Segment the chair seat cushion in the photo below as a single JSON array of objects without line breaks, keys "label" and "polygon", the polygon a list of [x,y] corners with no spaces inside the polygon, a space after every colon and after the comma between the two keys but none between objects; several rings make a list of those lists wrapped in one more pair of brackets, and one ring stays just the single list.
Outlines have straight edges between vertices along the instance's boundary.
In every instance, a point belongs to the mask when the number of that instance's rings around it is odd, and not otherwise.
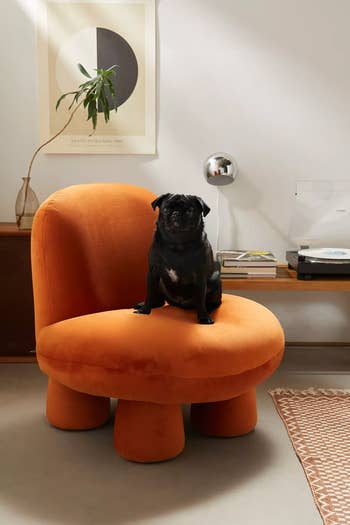
[{"label": "chair seat cushion", "polygon": [[40,332],[37,343],[38,362],[43,372],[71,388],[92,394],[131,399],[168,403],[175,402],[199,402],[229,398],[233,391],[239,390],[241,381],[245,389],[249,377],[259,380],[270,374],[273,369],[277,367],[282,355],[284,344],[283,331],[277,318],[265,307],[253,301],[237,296],[224,294],[222,305],[211,314],[215,322],[212,326],[197,324],[196,312],[181,309],[167,305],[153,310],[150,315],[135,314],[132,309],[113,310],[68,319],[48,326]]}]

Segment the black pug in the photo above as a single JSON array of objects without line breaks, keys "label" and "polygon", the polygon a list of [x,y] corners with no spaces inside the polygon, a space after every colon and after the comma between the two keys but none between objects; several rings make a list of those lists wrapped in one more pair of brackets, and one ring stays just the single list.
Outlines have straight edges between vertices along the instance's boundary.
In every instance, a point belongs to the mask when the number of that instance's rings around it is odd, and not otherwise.
[{"label": "black pug", "polygon": [[209,314],[221,304],[222,289],[221,285],[219,263],[214,261],[212,249],[205,232],[203,218],[209,213],[210,209],[198,196],[167,193],[159,197],[152,202],[153,209],[159,206],[159,213],[155,231],[149,254],[149,269],[147,279],[147,295],[145,301],[135,306],[135,313],[144,314],[150,314],[152,308],[162,307],[166,301],[171,305],[187,309],[196,308],[199,324],[214,324]]}]

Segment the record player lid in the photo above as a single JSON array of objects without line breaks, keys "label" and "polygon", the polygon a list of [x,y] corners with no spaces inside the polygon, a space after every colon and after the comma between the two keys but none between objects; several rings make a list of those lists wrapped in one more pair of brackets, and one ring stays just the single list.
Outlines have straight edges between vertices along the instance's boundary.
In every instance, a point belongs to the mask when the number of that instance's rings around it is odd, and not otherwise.
[{"label": "record player lid", "polygon": [[350,249],[340,248],[322,248],[316,249],[303,249],[298,251],[298,255],[320,259],[337,260],[350,260]]}]

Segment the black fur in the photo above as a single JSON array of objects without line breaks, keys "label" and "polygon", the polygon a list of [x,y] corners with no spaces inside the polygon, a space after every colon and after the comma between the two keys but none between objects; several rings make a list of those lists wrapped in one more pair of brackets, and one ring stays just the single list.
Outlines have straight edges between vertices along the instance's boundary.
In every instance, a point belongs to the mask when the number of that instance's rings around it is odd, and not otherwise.
[{"label": "black fur", "polygon": [[207,215],[210,209],[200,197],[189,195],[167,194],[160,196],[152,202],[153,209],[159,206],[159,213],[155,232],[149,254],[149,269],[147,279],[147,296],[145,301],[135,306],[136,313],[145,314],[150,314],[152,308],[163,306],[166,301],[172,305],[184,308],[196,308],[199,323],[212,325],[213,321],[209,313],[220,305],[222,292],[219,265],[214,260],[211,246],[204,230],[203,216]]}]

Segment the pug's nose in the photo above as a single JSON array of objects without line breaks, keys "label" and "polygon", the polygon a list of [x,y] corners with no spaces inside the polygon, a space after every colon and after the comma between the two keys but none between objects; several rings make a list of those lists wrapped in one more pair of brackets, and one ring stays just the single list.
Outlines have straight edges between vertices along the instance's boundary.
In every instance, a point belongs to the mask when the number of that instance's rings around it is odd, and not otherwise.
[{"label": "pug's nose", "polygon": [[180,225],[180,214],[179,212],[175,212],[172,214],[172,218],[174,226],[179,227]]}]

